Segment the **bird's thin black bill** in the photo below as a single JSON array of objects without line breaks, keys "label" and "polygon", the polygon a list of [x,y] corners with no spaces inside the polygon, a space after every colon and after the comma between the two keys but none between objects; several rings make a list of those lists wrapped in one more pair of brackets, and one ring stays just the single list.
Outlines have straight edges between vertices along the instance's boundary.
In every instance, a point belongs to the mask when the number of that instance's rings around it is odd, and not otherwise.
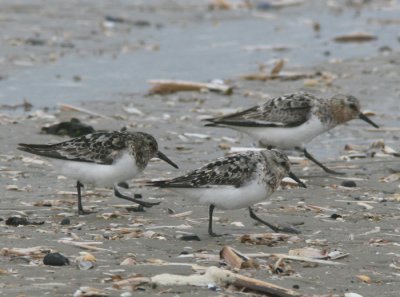
[{"label": "bird's thin black bill", "polygon": [[164,154],[162,152],[158,151],[157,156],[160,159],[166,162],[172,166],[178,169],[179,167]]},{"label": "bird's thin black bill", "polygon": [[380,127],[376,124],[370,119],[365,115],[361,113],[359,114],[359,118],[363,120],[376,128],[378,128]]},{"label": "bird's thin black bill", "polygon": [[290,172],[289,173],[289,177],[296,181],[301,187],[307,188],[306,186],[294,173]]}]

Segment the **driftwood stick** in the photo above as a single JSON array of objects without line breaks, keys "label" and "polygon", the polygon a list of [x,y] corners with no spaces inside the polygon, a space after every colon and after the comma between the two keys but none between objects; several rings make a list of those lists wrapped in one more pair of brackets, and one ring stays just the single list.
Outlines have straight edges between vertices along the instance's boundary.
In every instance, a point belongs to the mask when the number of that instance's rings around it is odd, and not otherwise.
[{"label": "driftwood stick", "polygon": [[58,243],[61,243],[70,245],[78,247],[89,250],[98,251],[105,251],[114,253],[114,251],[90,245],[95,243],[93,243],[88,242],[88,243],[79,242],[67,240],[58,240]]},{"label": "driftwood stick", "polygon": [[224,84],[194,82],[188,81],[170,80],[166,80],[161,79],[157,80],[149,80],[148,83],[155,85],[151,88],[150,93],[155,94],[161,94],[172,93],[180,91],[200,91],[204,89],[211,91],[218,92],[225,94],[231,94],[233,89],[231,86]]}]

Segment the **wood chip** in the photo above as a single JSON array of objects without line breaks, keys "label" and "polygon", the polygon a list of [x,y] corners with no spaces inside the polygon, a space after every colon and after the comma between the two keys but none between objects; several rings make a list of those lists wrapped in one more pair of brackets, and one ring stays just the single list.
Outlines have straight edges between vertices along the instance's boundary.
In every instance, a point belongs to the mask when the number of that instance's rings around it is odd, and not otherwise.
[{"label": "wood chip", "polygon": [[164,286],[174,286],[181,285],[186,286],[188,285],[204,287],[215,286],[223,286],[232,285],[240,289],[246,289],[254,292],[266,294],[279,297],[290,297],[301,296],[301,293],[263,281],[253,278],[234,273],[230,271],[212,266],[207,269],[205,273],[201,275],[196,274],[188,275],[162,274],[154,276],[150,278],[153,285]]},{"label": "wood chip", "polygon": [[278,61],[275,65],[271,71],[271,75],[273,76],[277,76],[281,71],[283,68],[285,64],[285,61],[282,59]]},{"label": "wood chip", "polygon": [[112,119],[111,117],[98,113],[82,108],[74,106],[68,104],[61,103],[59,106],[61,111],[66,111],[71,112],[71,111],[75,112],[79,112],[84,113],[89,115],[106,119]]},{"label": "wood chip", "polygon": [[250,258],[242,254],[238,251],[229,246],[225,246],[221,249],[220,254],[220,258],[224,260],[231,267],[237,269],[253,268],[257,268],[260,266],[257,262]]},{"label": "wood chip", "polygon": [[230,95],[233,91],[233,87],[225,84],[207,83],[203,83],[187,81],[171,80],[151,80],[147,82],[154,85],[150,90],[150,94],[166,94],[173,93],[181,91],[199,91],[206,90],[215,92],[219,92],[223,94]]},{"label": "wood chip", "polygon": [[353,32],[355,33],[351,33],[338,36],[333,39],[337,42],[363,42],[375,40],[377,39],[377,36],[370,33],[362,32]]}]

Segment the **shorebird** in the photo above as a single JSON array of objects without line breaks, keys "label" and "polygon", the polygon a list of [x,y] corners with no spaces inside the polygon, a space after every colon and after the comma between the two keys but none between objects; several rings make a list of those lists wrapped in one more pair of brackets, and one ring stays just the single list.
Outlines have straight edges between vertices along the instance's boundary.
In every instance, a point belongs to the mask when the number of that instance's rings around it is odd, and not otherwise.
[{"label": "shorebird", "polygon": [[329,99],[323,99],[307,93],[298,92],[277,97],[267,100],[264,104],[252,107],[243,111],[215,118],[204,120],[210,122],[205,126],[226,127],[245,133],[254,139],[260,147],[286,149],[294,149],[302,151],[306,157],[315,163],[328,173],[337,174],[342,174],[326,167],[314,158],[306,149],[305,145],[317,136],[333,128],[338,125],[356,118],[360,118],[378,129],[376,124],[360,111],[360,105],[358,99],[350,95],[339,94],[335,95]]},{"label": "shorebird", "polygon": [[276,232],[285,232],[300,233],[293,228],[281,228],[277,225],[266,222],[257,216],[252,209],[251,206],[268,198],[279,186],[283,177],[288,176],[295,180],[301,187],[307,187],[290,170],[290,164],[287,156],[282,151],[272,150],[250,151],[232,154],[215,160],[185,175],[170,179],[164,180],[155,180],[146,182],[146,186],[153,186],[163,188],[167,188],[182,195],[198,199],[199,203],[209,205],[209,218],[208,233],[212,236],[219,236],[213,232],[212,225],[212,220],[213,212],[215,207],[222,209],[238,209],[247,207],[249,211],[250,217],[266,225]]},{"label": "shorebird", "polygon": [[116,185],[134,177],[145,169],[150,159],[156,157],[161,159],[176,168],[179,167],[165,155],[159,151],[157,142],[153,136],[149,134],[141,132],[129,132],[123,129],[122,131],[106,132],[98,132],[89,134],[54,144],[31,144],[19,143],[18,149],[23,151],[57,160],[61,173],[77,179],[78,209],[78,214],[86,214],[87,212],[83,210],[81,195],[81,188],[85,184],[89,184],[95,186],[114,187],[114,192],[117,197],[134,202],[145,207],[149,207],[159,204],[159,202],[153,203],[142,201],[135,198],[128,197],[119,192]]}]

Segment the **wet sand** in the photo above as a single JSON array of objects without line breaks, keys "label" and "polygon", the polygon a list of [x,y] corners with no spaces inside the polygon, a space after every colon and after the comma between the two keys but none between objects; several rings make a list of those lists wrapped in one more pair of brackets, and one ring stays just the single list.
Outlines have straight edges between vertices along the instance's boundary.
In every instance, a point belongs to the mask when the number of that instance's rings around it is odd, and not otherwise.
[{"label": "wet sand", "polygon": [[[331,251],[337,249],[350,255],[335,261],[345,264],[340,266],[316,265],[285,260],[284,274],[272,273],[270,266],[277,260],[257,259],[261,265],[260,269],[243,269],[239,273],[297,290],[304,295],[342,296],[350,291],[365,296],[397,296],[399,279],[399,180],[381,182],[383,178],[400,171],[400,159],[384,154],[346,161],[341,159],[346,144],[368,147],[378,139],[399,152],[400,131],[377,131],[360,120],[354,120],[315,139],[308,147],[309,151],[332,168],[346,172],[345,178],[356,181],[356,188],[341,188],[342,178],[327,174],[308,161],[293,165],[293,171],[307,182],[308,189],[281,189],[265,202],[255,207],[258,215],[273,222],[294,224],[302,232],[294,242],[274,242],[269,245],[244,244],[238,239],[239,235],[271,232],[267,227],[256,224],[248,215],[247,210],[216,211],[215,231],[226,235],[219,238],[210,238],[207,233],[207,207],[160,190],[134,187],[139,181],[129,181],[131,193],[141,192],[146,200],[159,199],[162,204],[142,212],[129,212],[126,208],[129,204],[115,198],[110,189],[85,189],[84,206],[96,212],[86,216],[76,216],[75,181],[60,176],[48,160],[27,155],[15,150],[18,142],[42,143],[60,141],[62,137],[40,134],[41,126],[75,117],[99,130],[127,128],[151,133],[156,137],[163,152],[180,165],[179,171],[158,160],[151,163],[139,179],[174,176],[224,154],[228,147],[251,146],[251,139],[230,130],[204,127],[201,119],[219,112],[247,107],[263,102],[264,98],[293,91],[304,90],[326,97],[337,92],[348,92],[359,98],[364,109],[375,111],[374,121],[384,128],[398,127],[399,113],[399,54],[395,47],[389,52],[375,52],[347,59],[340,63],[319,62],[311,65],[292,65],[288,62],[284,69],[310,73],[327,72],[335,77],[332,82],[316,78],[317,82],[298,80],[245,81],[239,77],[242,73],[233,73],[225,78],[236,88],[231,96],[212,93],[183,92],[174,94],[148,96],[145,91],[116,91],[95,99],[89,97],[69,102],[105,116],[97,117],[78,112],[57,111],[55,103],[39,104],[33,107],[49,106],[50,111],[12,112],[3,109],[0,119],[1,154],[0,159],[2,196],[0,214],[3,220],[16,215],[26,216],[30,221],[44,221],[44,225],[12,227],[1,221],[1,249],[42,246],[47,249],[61,253],[70,259],[72,265],[59,267],[44,266],[41,257],[31,258],[0,256],[0,293],[5,296],[71,296],[81,285],[105,290],[111,296],[120,296],[129,289],[112,289],[111,275],[125,279],[134,273],[151,276],[161,273],[192,274],[193,270],[188,266],[154,265],[155,260],[220,266],[219,262],[177,257],[183,253],[205,252],[217,255],[223,246],[228,245],[244,253],[286,253],[297,248],[314,247]],[[101,6],[104,10],[96,11],[93,3],[87,3],[77,10],[72,3],[58,9],[67,12],[74,21],[55,22],[60,11],[51,6],[46,8],[40,3],[13,8],[15,16],[9,13],[9,7],[0,10],[6,29],[26,18],[34,19],[41,10],[41,22],[56,31],[70,23],[75,48],[65,48],[65,59],[83,56],[94,57],[100,49],[110,55],[119,51],[125,30],[119,28],[109,37],[90,34],[92,25],[102,23],[105,12],[126,17],[127,6]],[[160,19],[167,26],[173,26],[177,13],[192,27],[199,21],[195,17],[211,13],[202,6],[188,4],[179,10],[154,2],[156,9],[131,7],[135,14],[151,22],[154,31]],[[139,290],[135,289],[131,295],[190,296],[211,296],[223,294],[242,296],[241,292],[221,291],[214,292],[206,288],[170,286],[153,288],[143,285]],[[90,251],[97,259],[94,269],[80,271],[73,262],[83,250],[58,241],[72,236],[81,241],[98,241],[106,251]],[[52,61],[36,58],[34,66],[21,66],[7,59],[3,63],[4,78],[3,86],[28,68],[34,76],[35,70],[51,66]],[[37,57],[48,57],[55,48],[47,46],[17,46],[13,47],[2,46],[3,56],[10,57],[11,51],[18,61],[26,59],[28,50]],[[222,19],[242,18],[240,10],[231,12],[216,11],[210,12]],[[198,235],[201,241],[183,241],[178,238],[184,231]],[[136,257],[137,265],[121,266],[121,261],[129,257]],[[132,105],[143,114],[130,114],[123,108]],[[182,218],[171,217],[170,212],[178,213],[193,211]],[[71,225],[59,225],[63,217],[70,217]],[[44,206],[38,202],[51,199],[53,206]],[[369,276],[371,283],[360,281],[359,275]],[[142,31],[143,38],[150,41],[152,35]],[[42,87],[47,96],[57,92]],[[124,234],[121,228],[131,228],[131,235]],[[22,31],[11,31],[16,37],[21,38]],[[392,31],[399,26],[384,27]],[[78,23],[82,31],[74,31]],[[80,83],[85,90],[85,78]],[[284,10],[272,13],[285,14]],[[209,79],[216,77],[210,72]]]}]

